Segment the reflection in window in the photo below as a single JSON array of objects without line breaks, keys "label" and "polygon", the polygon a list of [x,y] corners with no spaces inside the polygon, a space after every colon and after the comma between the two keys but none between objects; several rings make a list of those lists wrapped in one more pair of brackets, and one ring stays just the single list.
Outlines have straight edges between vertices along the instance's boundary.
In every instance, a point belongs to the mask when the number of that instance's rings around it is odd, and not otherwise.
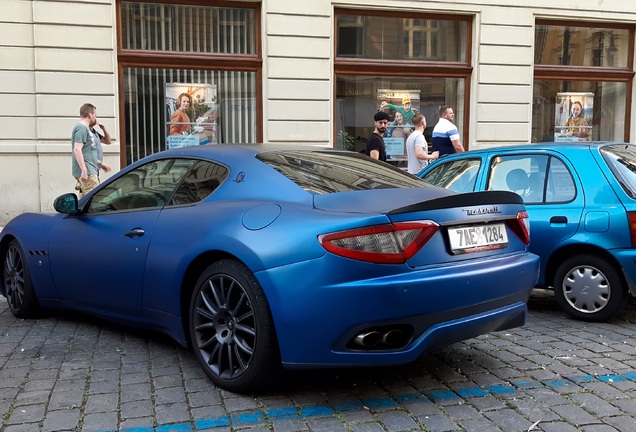
[{"label": "reflection in window", "polygon": [[[378,110],[382,101],[401,106],[401,98],[389,99],[382,99],[381,95],[387,92],[380,89],[391,89],[397,94],[404,91],[410,94],[419,93],[423,97],[411,100],[411,109],[421,112],[428,122],[424,134],[428,143],[432,143],[432,131],[439,119],[439,108],[443,105],[451,105],[456,115],[455,123],[459,125],[463,122],[465,114],[464,106],[465,80],[460,78],[427,78],[384,76],[338,75],[336,79],[336,130],[341,132],[337,135],[336,148],[359,151],[364,151],[367,140],[374,129],[373,116]],[[388,145],[389,162],[398,164],[406,161],[404,136],[402,146]],[[385,140],[394,129],[397,111],[388,107],[384,108],[391,119]]]},{"label": "reflection in window", "polygon": [[425,183],[418,178],[389,165],[355,153],[340,154],[324,152],[271,151],[259,153],[256,157],[276,170],[310,193],[318,194],[371,189],[426,187]]},{"label": "reflection in window", "polygon": [[204,53],[255,54],[255,10],[243,9],[134,2],[122,1],[122,48],[127,49],[195,52]]},{"label": "reflection in window", "polygon": [[628,29],[614,28],[584,27],[538,24],[536,28],[535,37],[535,64],[546,65],[562,65],[612,67],[628,67],[628,53],[630,33]]},{"label": "reflection in window", "polygon": [[346,12],[338,13],[336,20],[338,39],[336,56],[341,57],[350,57],[372,59],[413,59],[430,61],[467,62],[466,49],[468,21],[459,17],[455,20],[449,20],[437,18],[431,19],[404,18],[372,15],[360,16],[358,12],[354,13]]},{"label": "reflection in window", "polygon": [[166,149],[166,123],[169,119],[166,109],[165,83],[191,83],[216,85],[218,96],[217,135],[218,143],[257,143],[256,82],[256,72],[226,71],[132,68],[124,68],[124,100],[127,126],[126,133],[126,163],[130,164],[144,157]]},{"label": "reflection in window", "polygon": [[428,172],[422,179],[434,185],[446,188],[453,191],[461,193],[470,192],[474,190],[478,172],[481,164],[481,159],[477,158],[473,159],[467,159],[454,161],[441,164],[434,169]]},{"label": "reflection in window", "polygon": [[404,47],[407,58],[424,59],[436,59],[440,57],[440,29],[438,20],[422,19],[404,19],[403,27],[404,29]]},{"label": "reflection in window", "polygon": [[96,213],[154,208],[162,208],[172,195],[175,188],[194,162],[188,159],[162,159],[145,164],[117,179],[107,186],[95,193],[89,206],[88,213]]},{"label": "reflection in window", "polygon": [[585,92],[593,94],[593,104],[591,128],[591,140],[614,141],[623,141],[625,133],[626,104],[627,100],[627,84],[623,82],[581,81],[546,80],[535,80],[533,88],[533,109],[532,142],[554,141],[555,133],[555,122],[558,106],[557,93],[564,91],[569,92]]},{"label": "reflection in window", "polygon": [[358,16],[343,16],[339,18],[338,37],[338,46],[337,51],[339,56],[346,57],[363,57],[364,39],[364,17]]},{"label": "reflection in window", "polygon": [[617,180],[627,195],[636,200],[636,151],[632,145],[611,145],[602,148],[601,153],[604,159],[612,171]]},{"label": "reflection in window", "polygon": [[215,191],[228,175],[229,171],[226,167],[205,161],[200,161],[195,164],[179,186],[170,201],[170,205],[174,205],[191,204],[196,203],[206,198]]}]

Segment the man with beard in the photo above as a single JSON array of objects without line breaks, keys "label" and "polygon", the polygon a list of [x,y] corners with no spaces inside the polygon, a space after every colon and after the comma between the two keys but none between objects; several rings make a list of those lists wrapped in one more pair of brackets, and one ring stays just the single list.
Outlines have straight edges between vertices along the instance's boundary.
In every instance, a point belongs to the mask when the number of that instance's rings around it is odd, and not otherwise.
[{"label": "man with beard", "polygon": [[76,188],[79,192],[79,199],[99,185],[98,174],[101,164],[98,164],[97,155],[97,148],[91,130],[97,123],[96,107],[90,103],[86,103],[81,106],[79,111],[81,119],[75,126],[72,132],[71,143],[72,141],[72,174],[77,183]]},{"label": "man with beard", "polygon": [[383,137],[386,131],[389,120],[388,114],[383,111],[379,111],[374,116],[375,127],[374,131],[369,138],[366,144],[366,154],[373,158],[386,162],[386,149]]}]

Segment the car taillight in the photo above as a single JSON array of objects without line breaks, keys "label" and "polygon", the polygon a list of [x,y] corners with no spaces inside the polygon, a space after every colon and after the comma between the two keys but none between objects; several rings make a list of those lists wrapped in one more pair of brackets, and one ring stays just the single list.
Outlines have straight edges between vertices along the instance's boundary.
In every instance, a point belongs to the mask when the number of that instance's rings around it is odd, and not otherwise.
[{"label": "car taillight", "polygon": [[636,247],[636,212],[629,212],[627,213],[628,219],[630,232],[631,240],[632,247]]},{"label": "car taillight", "polygon": [[415,254],[433,235],[437,230],[439,225],[431,221],[417,221],[383,225],[354,229],[322,235],[318,238],[322,246],[328,251],[336,255],[367,262],[389,264],[400,264],[405,262]]},{"label": "car taillight", "polygon": [[530,226],[529,219],[527,211],[521,211],[517,213],[517,219],[509,221],[509,225],[511,228],[525,244],[530,244]]}]

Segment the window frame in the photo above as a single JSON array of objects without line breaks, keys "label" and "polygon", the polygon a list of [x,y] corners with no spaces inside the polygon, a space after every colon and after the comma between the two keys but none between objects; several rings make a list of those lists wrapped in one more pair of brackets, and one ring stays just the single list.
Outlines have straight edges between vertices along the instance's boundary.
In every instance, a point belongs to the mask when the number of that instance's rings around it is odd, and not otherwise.
[{"label": "window frame", "polygon": [[535,19],[535,34],[536,27],[541,25],[563,27],[580,27],[606,29],[620,29],[629,31],[629,38],[627,54],[628,58],[626,67],[588,66],[566,65],[550,65],[534,64],[533,88],[536,81],[579,81],[620,82],[626,84],[625,126],[624,135],[624,141],[629,143],[631,132],[631,122],[633,83],[635,73],[634,69],[628,66],[634,64],[635,32],[635,26],[631,24],[615,24],[607,22],[593,22],[541,19]]},{"label": "window frame", "polygon": [[[410,60],[360,59],[337,56],[338,42],[338,17],[342,15],[352,15],[357,16],[361,14],[359,10],[343,8],[335,8],[333,20],[334,26],[334,84],[337,80],[338,75],[359,76],[390,76],[416,78],[455,78],[464,80],[464,105],[463,121],[460,127],[462,139],[465,149],[469,142],[471,79],[473,71],[472,60],[472,46],[474,19],[473,15],[416,13],[407,10],[398,12],[385,10],[364,10],[364,16],[376,16],[394,18],[449,20],[450,21],[462,21],[466,23],[466,43],[465,61],[456,62],[421,60]],[[335,147],[338,133],[335,126],[332,131],[332,142]],[[333,101],[337,100],[337,86],[333,85]],[[337,104],[333,104],[333,118],[337,117]]]},{"label": "window frame", "polygon": [[[262,95],[263,80],[262,73],[263,62],[262,57],[261,12],[261,2],[247,2],[204,0],[116,0],[116,31],[117,45],[116,49],[118,74],[118,91],[121,96],[125,93],[124,72],[126,68],[191,69],[196,70],[253,72],[256,76],[256,133],[258,142],[263,142],[263,122],[261,114],[263,110]],[[180,6],[219,7],[249,9],[254,10],[255,54],[234,54],[200,53],[181,51],[158,51],[131,49],[123,49],[122,6],[124,1],[128,2],[165,4]],[[120,165],[123,169],[127,164],[127,151],[126,126],[122,120],[119,125],[120,149]],[[125,119],[125,99],[120,96],[118,107],[121,119]]]}]

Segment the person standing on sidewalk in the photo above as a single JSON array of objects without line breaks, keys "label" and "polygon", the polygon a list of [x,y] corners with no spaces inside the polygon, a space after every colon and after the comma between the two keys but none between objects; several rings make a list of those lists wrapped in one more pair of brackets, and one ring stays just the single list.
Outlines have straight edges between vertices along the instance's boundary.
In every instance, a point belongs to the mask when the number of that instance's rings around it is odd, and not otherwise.
[{"label": "person standing on sidewalk", "polygon": [[72,175],[76,179],[77,183],[76,187],[79,191],[79,199],[96,187],[99,183],[98,175],[99,167],[97,159],[97,147],[91,129],[97,124],[96,107],[89,103],[85,103],[80,108],[80,120],[73,129],[71,138],[72,146]]},{"label": "person standing on sidewalk", "polygon": [[388,114],[383,111],[379,111],[374,116],[374,122],[375,126],[374,131],[369,138],[366,144],[366,154],[372,158],[386,162],[386,149],[383,137],[386,131],[389,120]]},{"label": "person standing on sidewalk", "polygon": [[[103,135],[98,132],[94,127],[91,128],[91,132],[94,141],[96,145],[97,157],[97,161],[98,167],[106,172],[110,172],[112,169],[112,167],[104,162],[103,149],[102,144],[111,144],[112,140],[110,135],[103,123],[97,121],[96,125],[100,128],[103,133]],[[99,170],[98,172],[98,179],[99,177]]]},{"label": "person standing on sidewalk", "polygon": [[424,136],[423,133],[426,127],[426,120],[423,114],[418,113],[413,116],[412,122],[414,126],[414,130],[409,136],[406,142],[406,148],[408,164],[408,172],[412,174],[417,175],[423,168],[427,166],[430,160],[434,160],[438,158],[439,152],[434,152],[429,155],[428,152],[428,145]]},{"label": "person standing on sidewalk", "polygon": [[439,111],[439,120],[435,126],[432,135],[432,151],[438,151],[440,157],[448,154],[452,154],[464,151],[457,128],[454,123],[455,115],[452,107],[448,106],[442,106]]}]

